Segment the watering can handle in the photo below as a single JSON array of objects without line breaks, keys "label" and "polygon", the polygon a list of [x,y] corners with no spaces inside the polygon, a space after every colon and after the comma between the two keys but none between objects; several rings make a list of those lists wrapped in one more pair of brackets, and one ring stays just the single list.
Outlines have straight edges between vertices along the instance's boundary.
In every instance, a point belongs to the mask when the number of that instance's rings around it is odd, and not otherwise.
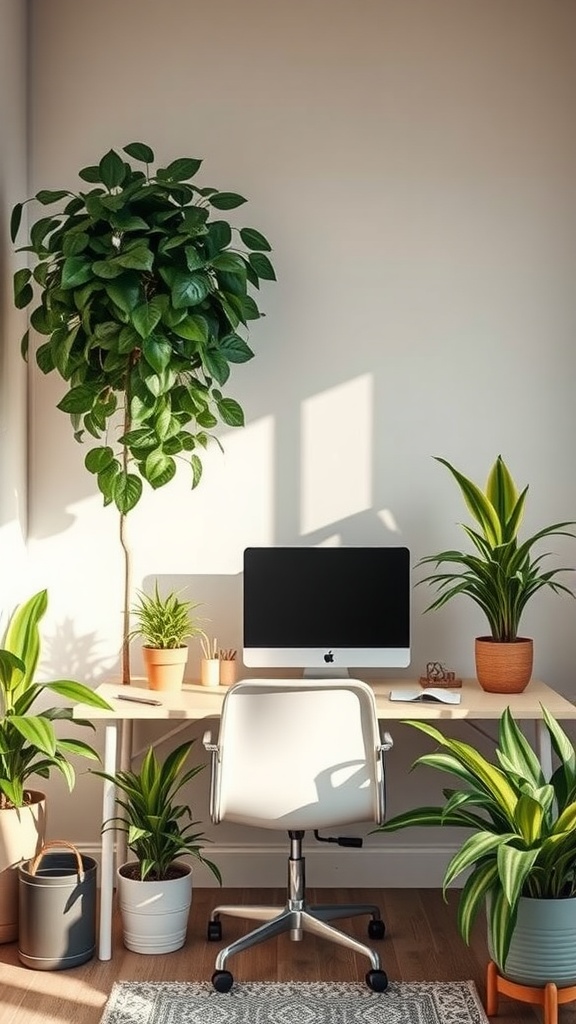
[{"label": "watering can handle", "polygon": [[82,884],[84,880],[84,870],[82,858],[77,848],[70,842],[62,840],[53,840],[45,843],[40,850],[31,863],[29,869],[31,875],[35,875],[40,863],[42,857],[48,848],[68,847],[74,854],[76,858],[78,871],[79,880]]}]

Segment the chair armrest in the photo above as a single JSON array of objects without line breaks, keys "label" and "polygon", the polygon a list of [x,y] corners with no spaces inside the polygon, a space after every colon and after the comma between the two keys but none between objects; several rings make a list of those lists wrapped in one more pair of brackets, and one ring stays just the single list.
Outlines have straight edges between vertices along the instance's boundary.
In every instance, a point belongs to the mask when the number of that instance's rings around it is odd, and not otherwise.
[{"label": "chair armrest", "polygon": [[218,748],[216,744],[212,744],[212,734],[210,730],[206,730],[203,735],[202,741],[204,748],[208,751],[216,751]]},{"label": "chair armrest", "polygon": [[381,737],[381,742],[378,749],[382,752],[386,752],[392,748],[394,744],[391,736],[389,732],[385,732]]}]

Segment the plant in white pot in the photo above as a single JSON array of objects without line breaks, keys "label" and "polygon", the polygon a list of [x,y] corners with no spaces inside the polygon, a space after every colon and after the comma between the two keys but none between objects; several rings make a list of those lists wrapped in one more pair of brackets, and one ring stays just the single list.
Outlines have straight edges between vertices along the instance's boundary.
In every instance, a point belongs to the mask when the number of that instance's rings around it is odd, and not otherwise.
[{"label": "plant in white pot", "polygon": [[[99,761],[99,756],[93,748],[78,738],[60,737],[53,723],[73,721],[72,708],[68,706],[37,706],[47,695],[54,694],[72,701],[110,710],[110,705],[82,683],[68,680],[37,682],[35,678],[41,649],[39,624],[47,609],[47,590],[41,590],[16,608],[9,618],[0,649],[0,942],[13,941],[18,936],[18,863],[34,857],[44,843],[46,826],[45,795],[30,784],[34,776],[47,779],[53,770],[62,773],[71,791],[75,782],[75,771],[69,757],[80,756]],[[74,720],[74,725],[95,728],[90,721]]]},{"label": "plant in white pot", "polygon": [[143,644],[142,651],[150,689],[158,690],[176,690],[182,687],[188,656],[187,639],[204,637],[203,630],[193,613],[200,603],[186,600],[173,592],[161,596],[156,580],[152,594],[137,591],[137,600],[132,609],[135,627],[130,634],[130,638],[141,637]]},{"label": "plant in white pot", "polygon": [[[114,504],[120,516],[120,539],[124,554],[122,683],[130,683],[129,617],[131,564],[125,517],[141,499],[144,483],[158,490],[174,478],[178,461],[188,464],[193,489],[202,477],[204,451],[211,440],[222,446],[213,432],[218,426],[237,427],[245,424],[241,404],[224,394],[232,365],[248,362],[254,354],[247,342],[248,324],[264,315],[256,302],[261,282],[276,280],[267,239],[258,230],[229,223],[222,215],[245,204],[244,196],[196,183],[202,160],[183,156],[153,170],[156,155],[146,143],[135,142],[104,154],[97,164],[82,168],[77,174],[85,185],[75,192],[65,188],[38,191],[33,200],[56,211],[31,223],[25,249],[34,266],[21,268],[14,275],[14,302],[19,309],[34,304],[29,320],[35,334],[44,338],[35,350],[35,359],[43,374],[57,373],[67,388],[57,407],[69,415],[76,441],[91,443],[84,461],[107,505]],[[23,203],[18,203],[11,214],[11,238],[15,242],[20,231]],[[28,358],[29,332],[22,339],[22,353]]]},{"label": "plant in white pot", "polygon": [[419,565],[435,564],[436,571],[417,582],[436,586],[439,595],[425,610],[439,609],[458,595],[466,595],[480,607],[488,622],[490,635],[477,637],[475,642],[476,672],[479,683],[485,690],[495,692],[521,692],[530,682],[533,664],[533,639],[519,636],[521,618],[529,600],[542,589],[575,596],[568,587],[558,580],[558,574],[574,570],[563,567],[546,568],[544,562],[550,553],[533,554],[533,547],[550,536],[576,536],[569,528],[576,525],[574,521],[559,522],[541,529],[527,539],[521,539],[519,533],[523,518],[528,486],[519,492],[503,458],[499,455],[492,466],[484,491],[443,458],[437,458],[450,472],[458,484],[466,506],[478,528],[460,524],[475,550],[469,553],[451,549],[420,559]]},{"label": "plant in white pot", "polygon": [[178,801],[181,789],[206,766],[201,764],[185,768],[194,740],[179,745],[161,762],[152,748],[147,751],[139,771],[120,771],[113,775],[97,771],[93,773],[113,782],[118,791],[117,802],[123,813],[104,823],[103,829],[111,828],[126,833],[128,847],[136,858],[120,866],[117,873],[119,898],[125,946],[133,951],[148,954],[172,952],[184,944],[192,893],[192,865],[182,858],[191,857],[207,866],[221,884],[221,875],[217,866],[201,854],[205,834],[198,831],[189,806]]},{"label": "plant in white pot", "polygon": [[544,726],[549,733],[557,764],[550,781],[544,777],[540,762],[508,708],[501,716],[495,762],[490,762],[468,743],[446,737],[429,723],[413,720],[406,723],[430,737],[441,748],[419,757],[414,764],[427,766],[455,777],[458,788],[445,788],[442,806],[422,806],[394,816],[374,831],[389,832],[420,825],[464,828],[468,835],[448,864],[444,878],[444,892],[462,873],[469,872],[459,896],[458,925],[464,941],[469,942],[472,926],[480,910],[487,906],[489,952],[502,975],[521,984],[540,986],[552,981],[558,986],[576,985],[576,753],[573,745],[554,717],[543,708]]}]

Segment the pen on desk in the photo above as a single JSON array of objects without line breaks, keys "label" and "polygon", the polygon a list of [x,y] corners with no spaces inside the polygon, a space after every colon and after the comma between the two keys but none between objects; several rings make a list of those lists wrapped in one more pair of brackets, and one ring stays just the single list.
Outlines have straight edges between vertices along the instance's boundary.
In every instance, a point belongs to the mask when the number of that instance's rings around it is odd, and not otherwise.
[{"label": "pen on desk", "polygon": [[162,702],[158,700],[135,696],[133,695],[117,694],[115,699],[131,702],[148,705],[157,706],[161,706]]}]

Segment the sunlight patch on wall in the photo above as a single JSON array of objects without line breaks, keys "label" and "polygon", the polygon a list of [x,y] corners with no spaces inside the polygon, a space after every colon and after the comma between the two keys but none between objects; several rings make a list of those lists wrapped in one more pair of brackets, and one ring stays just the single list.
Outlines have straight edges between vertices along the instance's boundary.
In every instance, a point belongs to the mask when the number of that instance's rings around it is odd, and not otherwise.
[{"label": "sunlight patch on wall", "polygon": [[402,533],[393,512],[389,509],[385,508],[385,509],[378,510],[376,514],[387,530],[393,533]]},{"label": "sunlight patch on wall", "polygon": [[304,401],[301,414],[301,493],[300,526],[303,535],[349,517],[369,508],[372,502],[373,392],[373,377],[367,374],[327,390]]}]

